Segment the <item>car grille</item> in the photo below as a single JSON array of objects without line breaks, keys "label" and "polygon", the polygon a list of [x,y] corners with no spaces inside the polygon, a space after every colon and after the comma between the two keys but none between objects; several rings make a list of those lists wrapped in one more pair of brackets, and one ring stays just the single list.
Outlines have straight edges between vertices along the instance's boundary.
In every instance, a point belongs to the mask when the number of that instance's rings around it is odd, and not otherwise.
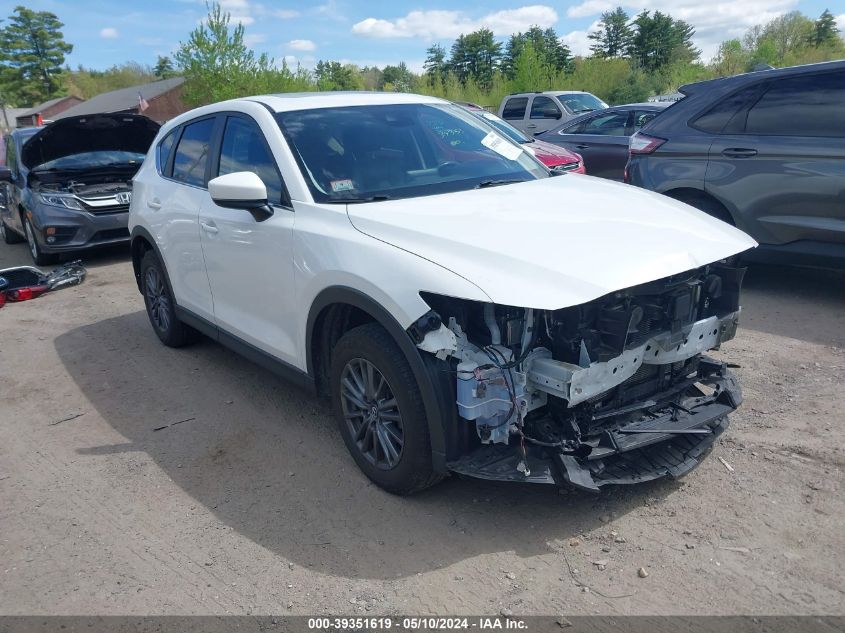
[{"label": "car grille", "polygon": [[108,196],[88,197],[77,196],[77,198],[83,205],[86,211],[95,215],[102,215],[126,212],[129,210],[129,203],[120,203],[115,195]]},{"label": "car grille", "polygon": [[99,231],[91,238],[90,242],[95,242],[106,241],[124,238],[129,238],[130,234],[127,228],[118,228],[116,229],[111,229]]}]

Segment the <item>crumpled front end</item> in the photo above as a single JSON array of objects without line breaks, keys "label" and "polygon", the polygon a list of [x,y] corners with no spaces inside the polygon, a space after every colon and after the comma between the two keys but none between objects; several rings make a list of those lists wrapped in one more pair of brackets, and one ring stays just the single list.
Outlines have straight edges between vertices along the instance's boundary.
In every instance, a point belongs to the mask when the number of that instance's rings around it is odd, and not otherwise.
[{"label": "crumpled front end", "polygon": [[726,365],[703,354],[735,336],[740,311],[739,295],[744,269],[722,264],[712,265],[613,293],[586,304],[553,311],[498,306],[423,294],[433,311],[409,330],[422,349],[437,355],[455,378],[455,400],[461,431],[450,451],[449,468],[455,472],[487,479],[560,484],[597,492],[604,485],[638,483],[666,476],[678,478],[696,467],[728,425],[728,415],[743,401],[740,387]]}]

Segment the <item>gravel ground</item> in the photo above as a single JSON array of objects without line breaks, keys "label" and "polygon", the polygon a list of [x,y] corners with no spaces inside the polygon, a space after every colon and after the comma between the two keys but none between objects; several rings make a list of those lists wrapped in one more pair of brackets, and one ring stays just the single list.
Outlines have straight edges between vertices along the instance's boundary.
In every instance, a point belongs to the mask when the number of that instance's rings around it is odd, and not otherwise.
[{"label": "gravel ground", "polygon": [[[746,400],[709,460],[683,480],[616,489],[597,496],[540,487],[487,483],[454,477],[415,498],[395,498],[370,485],[348,456],[326,405],[208,340],[181,351],[162,347],[149,327],[125,252],[89,256],[89,277],[83,285],[0,309],[0,614],[498,614],[845,614],[843,478],[845,345],[845,273],[761,267],[748,271],[741,331],[719,354],[738,365]],[[0,245],[0,267],[30,263],[25,247]]]}]

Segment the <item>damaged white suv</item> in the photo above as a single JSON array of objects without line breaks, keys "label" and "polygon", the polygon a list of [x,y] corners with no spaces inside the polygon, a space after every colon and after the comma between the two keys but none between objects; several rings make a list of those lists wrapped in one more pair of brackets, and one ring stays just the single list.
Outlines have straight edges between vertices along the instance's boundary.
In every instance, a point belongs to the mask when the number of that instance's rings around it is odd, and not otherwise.
[{"label": "damaged white suv", "polygon": [[238,99],[193,110],[164,125],[135,179],[130,215],[134,272],[156,334],[166,345],[181,346],[202,333],[332,399],[341,434],[358,466],[377,484],[394,493],[417,492],[453,472],[489,479],[570,485],[589,490],[685,474],[696,466],[728,424],[727,415],[739,405],[742,394],[726,365],[701,354],[735,335],[743,270],[728,263],[731,257],[756,245],[746,234],[679,202],[643,190],[588,177],[555,174],[480,118],[444,100],[405,94],[312,93]]}]

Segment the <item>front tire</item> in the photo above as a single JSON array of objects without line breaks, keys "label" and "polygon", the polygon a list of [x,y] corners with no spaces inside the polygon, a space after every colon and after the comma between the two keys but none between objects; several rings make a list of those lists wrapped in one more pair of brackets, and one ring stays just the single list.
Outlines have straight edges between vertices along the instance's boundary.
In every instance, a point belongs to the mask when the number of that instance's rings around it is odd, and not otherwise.
[{"label": "front tire", "polygon": [[35,235],[35,231],[29,218],[24,217],[23,222],[26,238],[33,261],[38,266],[51,265],[57,261],[56,255],[44,253],[38,243]]},{"label": "front tire", "polygon": [[419,388],[407,359],[387,331],[374,322],[350,330],[338,342],[333,350],[330,375],[333,405],[343,439],[358,466],[378,486],[393,494],[409,494],[417,492],[438,482],[443,477],[433,471],[431,446],[426,415]]},{"label": "front tire", "polygon": [[141,270],[142,290],[147,313],[153,329],[161,341],[169,347],[181,347],[194,342],[198,339],[199,335],[197,331],[178,320],[175,310],[176,305],[162,264],[154,251],[150,250],[143,257],[141,263]]}]

